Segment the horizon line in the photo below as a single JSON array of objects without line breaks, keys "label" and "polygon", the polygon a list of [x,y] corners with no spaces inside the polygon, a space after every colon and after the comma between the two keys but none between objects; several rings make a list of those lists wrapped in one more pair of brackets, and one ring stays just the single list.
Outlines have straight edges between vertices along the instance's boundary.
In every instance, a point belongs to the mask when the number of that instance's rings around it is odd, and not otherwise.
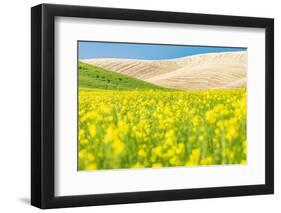
[{"label": "horizon line", "polygon": [[146,60],[169,60],[184,57],[201,54],[211,53],[230,52],[245,51],[248,49],[245,47],[230,47],[214,46],[192,45],[169,44],[141,43],[115,42],[89,41],[82,41],[78,40],[77,43],[77,56],[79,60],[93,59],[94,58],[99,59],[106,58],[123,59]]},{"label": "horizon line", "polygon": [[104,60],[102,59],[111,60],[130,60],[147,61],[161,61],[174,60],[186,58],[198,55],[202,55],[215,54],[219,54],[239,52],[245,52],[246,50],[239,50],[235,51],[231,51],[221,52],[216,52],[200,53],[196,53],[192,55],[181,56],[173,58],[161,59],[147,59],[131,58],[111,57],[105,57],[103,58],[99,57],[85,58],[83,59],[79,58],[77,59],[81,61],[86,60],[99,59]]}]

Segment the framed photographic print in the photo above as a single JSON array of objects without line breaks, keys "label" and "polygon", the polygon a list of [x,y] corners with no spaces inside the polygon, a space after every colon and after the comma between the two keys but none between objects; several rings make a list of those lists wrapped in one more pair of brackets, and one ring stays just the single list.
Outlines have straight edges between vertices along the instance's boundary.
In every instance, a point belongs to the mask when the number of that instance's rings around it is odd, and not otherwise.
[{"label": "framed photographic print", "polygon": [[31,8],[31,37],[32,41],[31,86],[32,91],[31,190],[31,204],[41,208],[51,208],[145,202],[267,194],[272,194],[274,190],[274,154],[273,150],[274,130],[274,20],[269,18],[260,18],[138,10],[43,4]]}]

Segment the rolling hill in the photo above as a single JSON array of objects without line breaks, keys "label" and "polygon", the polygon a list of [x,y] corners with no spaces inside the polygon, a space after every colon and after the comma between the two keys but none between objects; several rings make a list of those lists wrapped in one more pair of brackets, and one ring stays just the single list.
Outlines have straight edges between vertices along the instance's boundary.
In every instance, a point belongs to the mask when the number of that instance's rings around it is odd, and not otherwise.
[{"label": "rolling hill", "polygon": [[83,62],[112,71],[129,76],[164,87],[169,88],[188,90],[213,89],[221,89],[242,88],[246,88],[247,58],[247,51],[240,51],[238,52],[211,53],[201,54],[179,58],[166,60],[146,60],[124,59],[90,59],[82,60]]},{"label": "rolling hill", "polygon": [[117,90],[140,89],[152,89],[167,90],[167,89],[135,78],[122,74],[114,72],[98,67],[80,62],[79,63],[79,88],[85,88],[106,89]]}]

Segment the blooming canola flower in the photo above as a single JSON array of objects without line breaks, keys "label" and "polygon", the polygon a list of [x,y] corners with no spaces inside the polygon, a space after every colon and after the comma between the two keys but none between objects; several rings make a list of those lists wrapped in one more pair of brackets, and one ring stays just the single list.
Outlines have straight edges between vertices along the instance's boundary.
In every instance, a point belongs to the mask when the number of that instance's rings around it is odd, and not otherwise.
[{"label": "blooming canola flower", "polygon": [[80,89],[79,94],[78,132],[79,152],[78,165],[80,170],[120,169],[125,168],[153,168],[179,166],[189,166],[235,164],[245,164],[247,160],[246,115],[246,89],[192,91],[130,90],[126,91],[100,90],[88,90]]}]

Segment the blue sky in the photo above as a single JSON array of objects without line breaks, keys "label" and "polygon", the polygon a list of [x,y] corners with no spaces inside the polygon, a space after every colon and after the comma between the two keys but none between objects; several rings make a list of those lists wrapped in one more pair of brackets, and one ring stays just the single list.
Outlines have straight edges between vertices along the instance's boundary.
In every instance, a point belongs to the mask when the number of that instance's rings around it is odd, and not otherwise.
[{"label": "blue sky", "polygon": [[106,42],[84,41],[78,41],[78,59],[99,58],[122,58],[139,59],[152,60],[169,59],[187,56],[198,54],[207,53],[218,52],[241,51],[246,51],[246,48],[226,47],[195,46],[179,45],[148,44],[126,43]]}]

